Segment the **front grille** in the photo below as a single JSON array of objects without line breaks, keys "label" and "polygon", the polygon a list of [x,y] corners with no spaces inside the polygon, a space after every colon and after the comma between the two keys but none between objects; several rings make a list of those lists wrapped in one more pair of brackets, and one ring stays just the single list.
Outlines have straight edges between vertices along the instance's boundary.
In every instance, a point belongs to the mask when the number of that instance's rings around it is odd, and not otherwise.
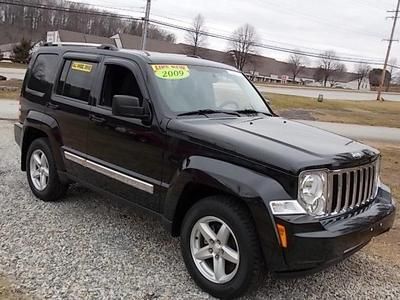
[{"label": "front grille", "polygon": [[376,173],[377,171],[377,161],[370,164],[354,168],[341,170],[332,171],[328,176],[329,184],[327,207],[327,214],[333,215],[345,212],[361,206],[372,200],[376,189],[377,179]]}]

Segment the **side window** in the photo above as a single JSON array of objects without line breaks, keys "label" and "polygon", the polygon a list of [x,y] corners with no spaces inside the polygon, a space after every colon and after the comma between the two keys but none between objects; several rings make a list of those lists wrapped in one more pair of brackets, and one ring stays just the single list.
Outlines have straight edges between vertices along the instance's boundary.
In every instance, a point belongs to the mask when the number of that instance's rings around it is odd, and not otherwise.
[{"label": "side window", "polygon": [[27,87],[32,90],[39,91],[37,92],[45,93],[49,91],[49,89],[54,82],[57,71],[58,61],[58,55],[54,54],[39,54],[36,59],[32,68],[31,73]]},{"label": "side window", "polygon": [[95,72],[98,63],[79,61],[71,61],[67,60],[64,64],[63,68],[57,87],[57,94],[83,101],[88,102],[92,85],[94,80]]},{"label": "side window", "polygon": [[107,65],[103,83],[102,94],[100,101],[100,106],[112,107],[112,100],[114,95],[122,95],[133,96],[139,98],[141,102],[143,98],[141,93],[136,79],[133,73],[128,69],[124,67],[117,65]]}]

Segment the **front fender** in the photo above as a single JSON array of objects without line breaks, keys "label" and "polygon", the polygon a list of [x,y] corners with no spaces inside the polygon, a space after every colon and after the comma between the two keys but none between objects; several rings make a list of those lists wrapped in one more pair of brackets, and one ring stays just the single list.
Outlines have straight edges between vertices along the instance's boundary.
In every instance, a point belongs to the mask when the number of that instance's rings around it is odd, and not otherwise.
[{"label": "front fender", "polygon": [[184,160],[180,169],[173,178],[169,187],[163,209],[164,217],[174,223],[177,212],[177,208],[181,205],[181,201],[191,201],[190,197],[182,197],[183,194],[188,184],[197,184],[204,185],[219,191],[222,193],[231,195],[243,201],[249,209],[255,223],[256,229],[258,233],[260,242],[268,268],[275,271],[286,267],[282,252],[279,245],[275,224],[269,206],[269,201],[273,200],[292,199],[289,195],[278,181],[267,175],[261,174],[243,167],[219,160],[200,156],[193,156]]},{"label": "front fender", "polygon": [[27,115],[23,124],[23,130],[21,140],[21,169],[25,171],[26,166],[25,165],[26,157],[29,146],[35,136],[34,132],[40,132],[49,139],[51,150],[56,163],[57,169],[60,171],[65,171],[64,163],[60,149],[63,144],[59,128],[57,121],[53,118],[41,112],[31,110]]}]

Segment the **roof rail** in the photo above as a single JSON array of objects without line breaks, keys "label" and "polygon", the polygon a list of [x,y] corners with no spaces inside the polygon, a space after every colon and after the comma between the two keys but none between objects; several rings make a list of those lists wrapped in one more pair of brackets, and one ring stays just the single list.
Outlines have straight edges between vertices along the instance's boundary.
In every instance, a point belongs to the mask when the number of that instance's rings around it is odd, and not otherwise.
[{"label": "roof rail", "polygon": [[109,50],[115,51],[119,49],[115,46],[111,44],[103,44],[97,47],[98,49]]},{"label": "roof rail", "polygon": [[201,59],[201,57],[197,55],[192,55],[190,54],[185,56],[193,58],[197,58]]},{"label": "roof rail", "polygon": [[90,47],[98,47],[102,45],[100,44],[89,43],[73,42],[47,42],[42,45],[44,46],[73,46]]},{"label": "roof rail", "polygon": [[57,46],[69,46],[88,47],[95,47],[99,49],[115,51],[119,49],[113,45],[109,44],[99,44],[91,43],[71,42],[54,42],[56,43],[51,42],[47,42],[42,45],[46,47]]}]

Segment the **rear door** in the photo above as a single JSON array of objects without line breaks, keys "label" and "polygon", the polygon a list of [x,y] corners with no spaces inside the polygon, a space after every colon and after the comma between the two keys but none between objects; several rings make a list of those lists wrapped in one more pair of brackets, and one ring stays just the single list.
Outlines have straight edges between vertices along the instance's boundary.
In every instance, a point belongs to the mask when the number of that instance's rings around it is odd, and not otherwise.
[{"label": "rear door", "polygon": [[48,105],[48,114],[57,120],[61,141],[66,159],[66,167],[68,172],[73,175],[79,177],[83,177],[83,167],[75,157],[84,157],[87,150],[87,129],[90,110],[90,103],[93,98],[93,90],[98,74],[98,68],[101,57],[96,55],[66,53],[63,58],[63,62],[58,75],[58,79],[50,101]]}]

